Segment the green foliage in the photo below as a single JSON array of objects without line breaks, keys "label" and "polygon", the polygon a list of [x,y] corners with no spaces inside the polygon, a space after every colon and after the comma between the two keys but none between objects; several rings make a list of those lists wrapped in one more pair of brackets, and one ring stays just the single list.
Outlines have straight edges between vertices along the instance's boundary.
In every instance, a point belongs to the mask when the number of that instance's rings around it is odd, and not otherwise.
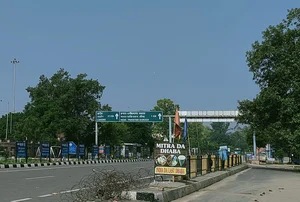
[{"label": "green foliage", "polygon": [[[249,149],[249,146],[253,145],[253,138],[252,133],[249,127],[241,127],[237,126],[235,129],[235,131],[229,134],[229,146],[233,148],[233,149],[238,148],[240,148],[242,152],[248,151],[250,150],[251,152],[251,149]],[[252,137],[251,138],[251,139],[248,138]]]},{"label": "green foliage", "polygon": [[[179,111],[179,105],[174,104],[174,103],[171,99],[163,98],[165,99],[161,99],[157,100],[157,104],[153,109],[152,111],[162,111],[164,115],[175,115],[176,109],[176,107]],[[156,123],[153,129],[153,132],[156,134],[162,134],[163,136],[168,138],[169,136],[169,122],[168,118],[164,118],[163,122],[161,123]],[[173,126],[173,121],[172,124]]]},{"label": "green foliage", "polygon": [[198,123],[194,122],[196,123],[188,123],[188,132],[189,140],[191,148],[199,148],[199,151],[202,153],[215,150],[215,148],[211,141],[210,140],[211,130],[208,126],[204,126],[202,123]]},{"label": "green foliage", "polygon": [[190,144],[191,148],[199,148],[200,153],[214,152],[218,150],[220,146],[227,146],[233,149],[240,148],[243,152],[249,150],[249,145],[247,140],[250,129],[249,127],[244,127],[242,128],[238,126],[232,131],[229,131],[229,123],[217,122],[219,123],[211,123],[211,128],[200,123],[188,123],[188,133],[190,140]]},{"label": "green foliage", "polygon": [[289,150],[296,150],[300,148],[299,142],[300,122],[300,105],[299,101],[300,97],[300,44],[300,9],[296,8],[288,11],[287,18],[277,25],[268,27],[263,33],[263,38],[262,42],[255,41],[252,45],[252,49],[246,53],[247,61],[250,70],[253,74],[253,78],[262,91],[252,101],[248,100],[240,101],[238,109],[241,113],[237,120],[241,123],[250,124],[252,131],[256,131],[256,135],[264,144],[271,143],[274,148],[281,148],[286,152]]},{"label": "green foliage", "polygon": [[27,87],[31,101],[25,106],[24,115],[24,119],[19,126],[19,135],[28,137],[28,140],[37,141],[46,140],[53,141],[58,133],[64,133],[67,140],[72,140],[78,142],[93,132],[90,126],[95,114],[95,112],[99,107],[99,101],[105,87],[100,85],[100,84],[97,80],[87,79],[87,74],[79,74],[76,78],[72,78],[67,71],[61,69],[50,78],[48,78],[42,75],[38,84],[34,87]]},{"label": "green foliage", "polygon": [[[6,127],[8,130],[8,139],[13,140],[19,137],[21,137],[19,134],[18,129],[20,126],[20,125],[24,118],[24,113],[20,113],[14,113],[13,116],[13,121],[11,125],[11,113],[8,114],[8,126],[7,123],[7,114],[3,115],[0,119],[0,139],[5,139],[6,135]],[[26,139],[22,137],[21,140],[22,140]],[[12,132],[11,130],[12,128]]]},{"label": "green foliage", "polygon": [[211,124],[212,129],[211,132],[211,138],[210,136],[211,141],[215,143],[215,147],[217,147],[218,149],[219,146],[228,145],[229,141],[229,137],[228,132],[230,124],[228,123],[220,122],[216,122]]}]

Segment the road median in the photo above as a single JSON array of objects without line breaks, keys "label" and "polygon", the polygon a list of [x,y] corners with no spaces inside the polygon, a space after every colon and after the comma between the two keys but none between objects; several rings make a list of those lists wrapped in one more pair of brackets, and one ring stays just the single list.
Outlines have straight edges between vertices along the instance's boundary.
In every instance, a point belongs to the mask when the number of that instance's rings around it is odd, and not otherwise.
[{"label": "road median", "polygon": [[112,160],[97,160],[79,161],[69,161],[57,162],[39,163],[25,163],[7,164],[0,164],[0,169],[19,168],[41,167],[51,166],[55,166],[74,165],[78,165],[97,164],[106,164],[119,163],[136,162],[147,161],[151,161],[154,159],[118,159],[120,160],[114,159],[110,159]]},{"label": "road median", "polygon": [[296,172],[300,172],[300,166],[296,165],[284,165],[268,164],[261,165],[253,164],[248,164],[248,167],[255,169],[263,169],[274,170],[283,171]]},{"label": "road median", "polygon": [[235,174],[244,170],[248,168],[248,164],[243,164],[238,166],[229,168],[223,171],[219,171],[211,173],[188,180],[179,182],[154,182],[147,188],[142,189],[134,191],[124,192],[124,195],[127,195],[130,200],[137,201],[154,201],[165,202],[172,201],[190,194],[220,181],[225,178]]}]

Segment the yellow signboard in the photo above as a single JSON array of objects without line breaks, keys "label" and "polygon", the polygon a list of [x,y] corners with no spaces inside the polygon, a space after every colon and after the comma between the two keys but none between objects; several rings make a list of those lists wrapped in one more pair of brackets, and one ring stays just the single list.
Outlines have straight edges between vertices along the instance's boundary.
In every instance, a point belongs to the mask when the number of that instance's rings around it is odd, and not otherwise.
[{"label": "yellow signboard", "polygon": [[180,167],[163,167],[157,166],[159,167],[155,167],[155,174],[159,174],[172,175],[186,175],[186,168]]}]

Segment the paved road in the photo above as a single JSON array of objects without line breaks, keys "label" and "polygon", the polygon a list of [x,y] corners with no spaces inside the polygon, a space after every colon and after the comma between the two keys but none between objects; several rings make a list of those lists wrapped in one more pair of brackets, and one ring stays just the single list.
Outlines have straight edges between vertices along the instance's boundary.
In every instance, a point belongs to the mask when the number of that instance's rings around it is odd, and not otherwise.
[{"label": "paved road", "polygon": [[300,173],[287,172],[281,171],[268,170],[256,169],[247,169],[247,170],[227,178],[213,185],[187,196],[176,200],[174,202],[245,202],[255,202],[253,201],[262,202],[293,202],[300,201]]},{"label": "paved road", "polygon": [[0,170],[0,202],[23,202],[21,201],[35,202],[39,201],[46,202],[56,202],[60,201],[61,192],[69,192],[75,184],[77,184],[83,177],[92,173],[92,168],[97,170],[109,166],[114,166],[114,168],[124,171],[130,171],[139,168],[145,168],[154,170],[152,161],[146,162],[137,162],[123,163],[103,164],[82,165],[64,166],[57,166],[37,168],[25,168]]}]

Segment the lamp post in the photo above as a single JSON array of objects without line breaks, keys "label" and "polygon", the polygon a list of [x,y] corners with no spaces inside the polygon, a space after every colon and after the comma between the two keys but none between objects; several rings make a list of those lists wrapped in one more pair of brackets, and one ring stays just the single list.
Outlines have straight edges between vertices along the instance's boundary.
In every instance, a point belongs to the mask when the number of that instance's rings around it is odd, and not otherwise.
[{"label": "lamp post", "polygon": [[16,82],[16,66],[19,62],[18,59],[17,61],[15,57],[13,61],[10,62],[13,64],[13,113],[12,113],[11,114],[11,120],[10,133],[12,133],[13,121],[13,114],[14,112],[15,114],[15,98]]}]

